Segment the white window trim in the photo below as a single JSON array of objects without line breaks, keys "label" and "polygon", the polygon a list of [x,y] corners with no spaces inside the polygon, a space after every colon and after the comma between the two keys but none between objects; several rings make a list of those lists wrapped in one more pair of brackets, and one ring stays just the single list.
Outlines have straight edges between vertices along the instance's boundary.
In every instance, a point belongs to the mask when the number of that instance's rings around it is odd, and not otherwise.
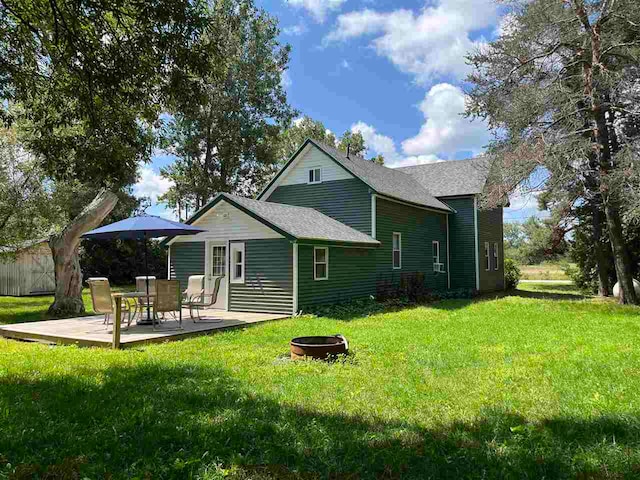
[{"label": "white window trim", "polygon": [[[322,183],[322,175],[323,177],[322,171],[322,167],[318,166],[314,167],[312,167],[307,169],[307,184],[318,184]],[[314,181],[310,181],[309,179],[309,175],[313,170]],[[315,180],[315,173],[316,169],[319,173],[319,180]]]},{"label": "white window trim", "polygon": [[[399,232],[393,232],[392,235],[392,267],[394,270],[398,270],[402,268],[402,234]],[[395,251],[396,251],[393,246],[393,238],[397,235],[398,237],[398,247],[399,247],[397,251],[399,252],[399,266],[395,266],[394,262],[395,258]]]},{"label": "white window trim", "polygon": [[[440,241],[432,240],[432,255],[434,267],[434,272],[439,273],[445,273],[445,269],[443,264],[440,259],[441,252],[440,245]],[[437,255],[434,255],[433,252],[437,250]]]},{"label": "white window trim", "polygon": [[[313,275],[315,281],[321,281],[329,279],[329,247],[314,247],[313,254]],[[326,265],[325,272],[325,277],[320,277],[320,278],[316,276],[316,265],[323,264],[323,262],[316,262],[316,251],[325,249],[325,260],[324,264]]]},{"label": "white window trim", "polygon": [[[231,243],[231,249],[230,254],[231,262],[230,269],[231,273],[230,278],[231,283],[236,284],[244,284],[245,282],[246,259],[245,252],[245,243]],[[241,277],[236,277],[236,269],[237,263],[235,259],[235,251],[242,251],[242,273]]]},{"label": "white window trim", "polygon": [[490,242],[485,242],[485,271],[489,271],[491,270],[490,257]]},{"label": "white window trim", "polygon": [[495,271],[499,270],[499,254],[498,243],[496,242],[495,241],[493,245],[494,249],[493,255],[495,262],[494,269]]}]

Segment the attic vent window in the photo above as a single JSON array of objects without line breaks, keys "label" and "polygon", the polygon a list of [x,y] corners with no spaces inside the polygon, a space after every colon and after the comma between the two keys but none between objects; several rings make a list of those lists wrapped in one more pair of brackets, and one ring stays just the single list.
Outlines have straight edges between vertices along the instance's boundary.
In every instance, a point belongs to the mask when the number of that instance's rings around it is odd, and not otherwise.
[{"label": "attic vent window", "polygon": [[308,183],[311,184],[317,184],[322,182],[321,168],[310,168],[308,172]]}]

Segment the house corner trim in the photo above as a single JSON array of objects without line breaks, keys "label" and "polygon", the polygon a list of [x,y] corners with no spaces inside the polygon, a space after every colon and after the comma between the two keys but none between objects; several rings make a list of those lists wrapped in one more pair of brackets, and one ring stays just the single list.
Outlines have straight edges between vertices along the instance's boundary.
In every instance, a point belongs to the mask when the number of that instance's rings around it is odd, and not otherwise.
[{"label": "house corner trim", "polygon": [[475,268],[476,286],[476,290],[480,292],[480,281],[479,258],[479,245],[478,222],[478,217],[477,198],[478,197],[474,196],[474,227],[475,249]]}]

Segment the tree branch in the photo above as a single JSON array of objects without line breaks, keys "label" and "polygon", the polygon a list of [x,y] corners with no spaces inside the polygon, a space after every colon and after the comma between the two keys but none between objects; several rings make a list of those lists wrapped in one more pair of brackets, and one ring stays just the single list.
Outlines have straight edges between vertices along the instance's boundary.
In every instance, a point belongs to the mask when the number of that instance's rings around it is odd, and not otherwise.
[{"label": "tree branch", "polygon": [[637,40],[637,41],[621,43],[619,44],[613,45],[605,49],[601,52],[601,56],[606,54],[610,51],[614,49],[629,46],[640,45],[640,40]]},{"label": "tree branch", "polygon": [[532,57],[522,62],[511,70],[506,78],[510,78],[516,71],[525,66],[536,60],[547,57],[551,55],[557,51],[564,43],[558,43],[552,48],[548,51]]}]

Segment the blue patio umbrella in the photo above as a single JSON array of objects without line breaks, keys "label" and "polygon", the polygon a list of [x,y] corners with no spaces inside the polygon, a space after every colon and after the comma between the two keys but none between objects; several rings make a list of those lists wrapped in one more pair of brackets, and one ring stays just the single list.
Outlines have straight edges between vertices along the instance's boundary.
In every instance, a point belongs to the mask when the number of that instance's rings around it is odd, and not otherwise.
[{"label": "blue patio umbrella", "polygon": [[[168,220],[157,216],[147,215],[142,215],[128,218],[114,223],[97,228],[82,235],[83,238],[87,238],[100,240],[119,239],[123,239],[144,240],[144,251],[146,275],[146,294],[149,295],[148,263],[147,254],[147,242],[148,238],[169,237],[180,235],[194,235],[206,231],[202,229],[181,223]],[[147,303],[147,319],[150,318],[150,308],[148,300]]]}]

